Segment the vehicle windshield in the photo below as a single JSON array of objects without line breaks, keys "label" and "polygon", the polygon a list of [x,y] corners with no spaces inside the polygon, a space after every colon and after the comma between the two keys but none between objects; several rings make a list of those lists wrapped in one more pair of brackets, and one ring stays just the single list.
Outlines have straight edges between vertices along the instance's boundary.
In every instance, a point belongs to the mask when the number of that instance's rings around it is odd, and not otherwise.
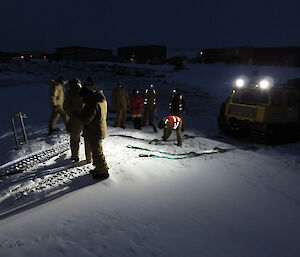
[{"label": "vehicle windshield", "polygon": [[247,88],[245,89],[240,89],[236,90],[233,96],[232,101],[235,103],[253,105],[264,104],[268,104],[269,98],[269,90],[262,90],[258,88]]}]

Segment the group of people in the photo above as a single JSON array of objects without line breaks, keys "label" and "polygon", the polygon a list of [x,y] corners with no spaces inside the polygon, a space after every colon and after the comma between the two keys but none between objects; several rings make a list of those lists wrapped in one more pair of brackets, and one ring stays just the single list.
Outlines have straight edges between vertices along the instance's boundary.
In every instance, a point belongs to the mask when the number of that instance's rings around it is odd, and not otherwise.
[{"label": "group of people", "polygon": [[[157,102],[158,96],[153,84],[150,84],[143,94],[137,89],[133,89],[130,97],[122,82],[119,81],[113,90],[111,99],[112,101],[112,108],[116,113],[113,127],[120,127],[125,129],[125,127],[127,116],[127,107],[129,107],[132,120],[135,129],[140,129],[148,124],[153,127],[153,131],[157,132],[155,121],[156,120]],[[169,110],[170,116],[163,118],[159,123],[157,127],[164,130],[163,140],[167,140],[171,134],[172,130],[176,130],[177,136],[177,145],[182,146],[182,138],[181,133],[184,129],[182,118],[185,112],[185,99],[179,89],[173,89],[169,104]]]},{"label": "group of people", "polygon": [[[50,82],[50,103],[52,107],[52,111],[49,122],[49,135],[56,131],[56,123],[61,115],[66,126],[66,130],[70,135],[71,159],[75,162],[79,162],[80,135],[83,133],[85,146],[86,164],[92,162],[96,169],[90,171],[95,178],[103,180],[109,177],[108,169],[109,169],[103,152],[102,141],[106,136],[107,132],[107,125],[106,121],[107,115],[107,102],[102,90],[99,90],[90,77],[82,84],[78,78],[73,78],[68,82],[61,77]],[[68,83],[69,88],[65,94],[64,85]]]},{"label": "group of people", "polygon": [[[140,129],[144,126],[148,125],[152,126],[155,132],[157,132],[156,125],[156,116],[158,95],[155,89],[153,84],[150,84],[148,88],[142,93],[137,88],[133,89],[130,95],[129,95],[122,82],[119,81],[114,89],[113,89],[111,98],[112,108],[116,114],[113,127],[118,127],[125,128],[127,117],[127,108],[129,107],[131,116],[133,123],[134,129]],[[174,89],[171,96],[169,103],[169,112],[171,116],[177,116],[181,118],[181,121],[185,111],[185,100],[182,93],[178,89]],[[184,130],[183,123],[181,130]]]},{"label": "group of people", "polygon": [[[106,121],[107,115],[107,101],[102,90],[99,89],[91,77],[88,77],[82,85],[78,78],[74,78],[67,82],[62,76],[56,79],[50,81],[50,102],[52,109],[49,121],[49,135],[56,131],[56,121],[61,117],[66,126],[66,130],[70,135],[71,159],[75,162],[79,162],[80,137],[83,133],[85,148],[86,163],[93,163],[95,168],[91,173],[96,178],[101,179],[105,179],[109,177],[108,168],[103,152],[102,141],[106,136],[107,132],[107,125]],[[157,103],[158,95],[152,83],[142,94],[138,89],[133,89],[130,97],[122,82],[120,80],[112,91],[111,100],[111,106],[116,114],[113,126],[118,127],[125,128],[127,117],[127,108],[129,107],[133,123],[135,129],[140,129],[149,124],[157,132],[155,121],[156,117]],[[167,140],[173,130],[176,130],[177,138],[177,145],[182,146],[182,140],[181,132],[183,129],[183,123],[182,118],[185,111],[185,101],[182,94],[178,89],[174,89],[171,96],[169,104],[169,110],[170,116],[164,118],[158,123],[158,128],[164,129],[163,140]],[[69,86],[65,93],[65,84]]]},{"label": "group of people", "polygon": [[126,121],[127,117],[127,109],[129,106],[131,116],[133,123],[135,129],[141,129],[141,127],[148,124],[156,130],[154,122],[157,105],[157,97],[158,97],[153,85],[151,84],[148,89],[145,90],[144,95],[137,89],[133,89],[131,95],[129,96],[127,91],[124,86],[122,82],[119,81],[114,89],[113,89],[111,98],[112,108],[116,115],[114,122],[114,127],[118,127],[125,128]]}]

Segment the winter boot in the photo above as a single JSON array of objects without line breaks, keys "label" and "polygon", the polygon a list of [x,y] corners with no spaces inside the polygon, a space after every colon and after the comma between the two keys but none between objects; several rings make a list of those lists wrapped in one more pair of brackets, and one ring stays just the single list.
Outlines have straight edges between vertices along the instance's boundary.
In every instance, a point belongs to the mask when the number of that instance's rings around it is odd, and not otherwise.
[{"label": "winter boot", "polygon": [[109,178],[109,173],[94,173],[92,174],[93,178],[94,178],[101,181]]}]

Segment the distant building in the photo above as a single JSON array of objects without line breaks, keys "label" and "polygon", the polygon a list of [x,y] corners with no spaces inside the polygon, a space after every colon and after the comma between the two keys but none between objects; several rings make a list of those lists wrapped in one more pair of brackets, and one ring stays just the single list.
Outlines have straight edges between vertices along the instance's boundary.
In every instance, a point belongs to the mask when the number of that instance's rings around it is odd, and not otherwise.
[{"label": "distant building", "polygon": [[283,66],[291,66],[300,67],[300,47],[276,47],[272,48],[255,48],[255,50],[253,56],[253,65],[262,65]]},{"label": "distant building", "polygon": [[184,69],[184,65],[183,63],[188,60],[187,56],[183,55],[184,56],[175,56],[167,59],[166,62],[167,64],[172,65],[174,66],[174,70],[176,71]]},{"label": "distant building", "polygon": [[198,60],[202,63],[232,63],[250,65],[257,65],[280,66],[289,66],[300,67],[300,47],[274,47],[264,48],[242,47],[238,47],[234,48],[214,48],[204,49],[197,53]]},{"label": "distant building", "polygon": [[29,51],[21,52],[18,54],[18,57],[25,60],[36,59],[47,59],[48,57],[48,53],[38,50],[33,50]]},{"label": "distant building", "polygon": [[56,48],[56,52],[50,58],[58,61],[66,60],[81,61],[111,61],[113,58],[113,51],[111,50],[94,48],[90,48],[74,46],[72,47],[66,47]]},{"label": "distant building", "polygon": [[119,59],[129,63],[140,63],[157,64],[161,64],[165,63],[167,50],[166,46],[156,45],[141,45],[139,46],[133,46],[121,47],[117,49]]},{"label": "distant building", "polygon": [[236,55],[235,50],[234,48],[211,48],[207,49],[204,49],[200,51],[197,55],[198,55],[199,59],[201,59],[201,62],[209,64],[212,63],[219,63],[217,62],[226,63],[231,63],[235,62]]},{"label": "distant building", "polygon": [[13,56],[11,54],[3,52],[0,52],[0,61],[2,62],[3,60],[3,62],[11,60],[11,59]]}]

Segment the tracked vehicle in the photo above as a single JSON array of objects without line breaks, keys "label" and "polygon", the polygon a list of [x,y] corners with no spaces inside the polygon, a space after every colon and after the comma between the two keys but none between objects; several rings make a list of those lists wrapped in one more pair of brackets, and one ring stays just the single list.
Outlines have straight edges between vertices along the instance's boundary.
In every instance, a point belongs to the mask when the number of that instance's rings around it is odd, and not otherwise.
[{"label": "tracked vehicle", "polygon": [[228,135],[235,136],[248,136],[261,143],[272,144],[289,142],[298,140],[300,135],[300,79],[289,80],[281,85],[277,85],[268,80],[262,80],[258,82],[247,82],[242,79],[238,79],[235,83],[226,101],[222,104],[218,118],[218,124],[221,131]]}]

